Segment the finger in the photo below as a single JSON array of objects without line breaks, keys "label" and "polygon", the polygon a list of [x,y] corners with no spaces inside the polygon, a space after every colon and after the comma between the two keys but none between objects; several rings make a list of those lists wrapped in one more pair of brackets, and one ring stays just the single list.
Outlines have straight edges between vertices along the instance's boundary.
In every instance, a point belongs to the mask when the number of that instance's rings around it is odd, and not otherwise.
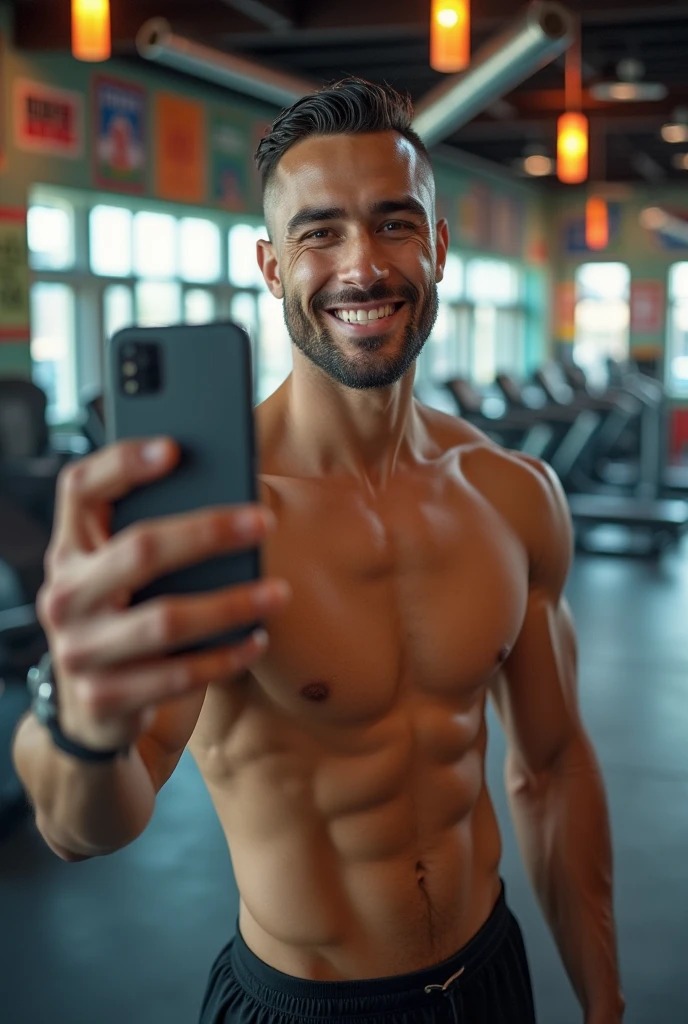
[{"label": "finger", "polygon": [[78,621],[62,631],[57,646],[57,658],[66,672],[78,674],[160,654],[221,633],[248,626],[281,610],[287,603],[292,593],[286,581],[269,579],[257,583],[234,586],[207,594],[150,600],[126,612],[106,615],[90,620],[88,630]]},{"label": "finger", "polygon": [[182,696],[209,683],[230,680],[242,674],[263,656],[268,646],[268,637],[264,630],[258,630],[240,644],[186,656],[177,656],[163,660],[152,661],[142,666],[124,666],[115,673],[109,673],[76,683],[76,694],[94,718],[105,720],[109,717],[137,713],[151,705]]},{"label": "finger", "polygon": [[55,585],[60,594],[55,603],[60,604],[59,621],[64,622],[80,617],[110,601],[115,594],[126,592],[131,595],[153,581],[177,569],[204,561],[212,556],[236,552],[258,546],[275,523],[271,510],[255,505],[220,507],[147,521],[125,529],[108,543],[74,566],[69,579]]},{"label": "finger", "polygon": [[80,547],[80,534],[82,518],[87,507],[95,504],[111,503],[121,498],[135,488],[169,473],[179,461],[180,449],[171,438],[152,439],[116,442],[69,465],[62,470],[58,479],[55,514],[54,547],[59,549]]}]

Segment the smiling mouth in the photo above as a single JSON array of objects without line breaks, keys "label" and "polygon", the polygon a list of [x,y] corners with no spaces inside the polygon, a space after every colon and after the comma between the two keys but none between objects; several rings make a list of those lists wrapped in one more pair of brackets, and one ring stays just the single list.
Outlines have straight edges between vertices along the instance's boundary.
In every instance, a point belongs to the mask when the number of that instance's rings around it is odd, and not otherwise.
[{"label": "smiling mouth", "polygon": [[372,308],[356,306],[329,309],[325,311],[340,323],[356,330],[360,330],[371,327],[381,326],[380,322],[388,324],[406,303],[402,301],[382,303]]}]

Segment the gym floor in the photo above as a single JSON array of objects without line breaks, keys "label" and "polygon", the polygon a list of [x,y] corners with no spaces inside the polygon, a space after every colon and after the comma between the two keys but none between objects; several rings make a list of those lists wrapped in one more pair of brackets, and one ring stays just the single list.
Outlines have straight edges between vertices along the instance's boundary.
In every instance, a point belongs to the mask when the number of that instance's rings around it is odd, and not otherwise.
[{"label": "gym floor", "polygon": [[[227,850],[211,804],[192,760],[187,754],[160,796],[153,822],[139,842],[111,857],[69,866],[52,855],[28,820],[0,848],[0,1018],[4,1024],[37,1024],[57,1019],[70,1024],[195,1024],[211,961],[233,933],[239,903]],[[688,545],[656,562],[579,555],[570,578],[569,595],[577,623],[581,653],[580,688],[583,713],[603,767],[610,802],[616,861],[616,903],[621,965],[628,1004],[626,1024],[688,1021],[688,992],[683,951],[688,929],[688,661],[686,615],[688,605]],[[508,898],[524,929],[535,985],[539,1019],[544,1024],[580,1024],[582,1018],[521,867],[502,787],[503,738],[492,713],[488,774],[504,835],[503,871]]]}]

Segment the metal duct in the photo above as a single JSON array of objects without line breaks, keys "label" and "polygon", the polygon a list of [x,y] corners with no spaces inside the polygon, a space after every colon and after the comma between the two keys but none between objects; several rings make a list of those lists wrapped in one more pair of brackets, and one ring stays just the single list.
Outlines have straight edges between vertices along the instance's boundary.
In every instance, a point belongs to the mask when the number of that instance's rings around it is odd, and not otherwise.
[{"label": "metal duct", "polygon": [[306,94],[316,91],[319,87],[316,83],[265,67],[242,57],[226,54],[174,34],[168,21],[163,18],[155,18],[148,21],[141,27],[136,40],[138,51],[144,58],[196,76],[241,93],[281,107],[290,105]]},{"label": "metal duct", "polygon": [[439,143],[567,49],[574,39],[575,28],[572,14],[560,3],[547,0],[536,0],[513,26],[483,46],[477,53],[469,69],[462,74],[453,76],[430,91],[417,106],[413,126],[428,147]]}]

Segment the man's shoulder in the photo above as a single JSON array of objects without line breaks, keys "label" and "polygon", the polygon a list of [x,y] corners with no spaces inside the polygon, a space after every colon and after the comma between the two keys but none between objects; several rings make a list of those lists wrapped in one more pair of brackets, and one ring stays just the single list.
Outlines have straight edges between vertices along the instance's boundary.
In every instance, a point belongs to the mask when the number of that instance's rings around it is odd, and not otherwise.
[{"label": "man's shoulder", "polygon": [[558,577],[565,575],[571,552],[572,534],[567,500],[559,479],[549,465],[538,458],[500,446],[478,430],[461,419],[431,409],[428,421],[435,441],[443,452],[457,452],[462,475],[500,515],[519,537],[528,551],[531,565],[539,576],[538,569],[546,576],[551,572]]}]

